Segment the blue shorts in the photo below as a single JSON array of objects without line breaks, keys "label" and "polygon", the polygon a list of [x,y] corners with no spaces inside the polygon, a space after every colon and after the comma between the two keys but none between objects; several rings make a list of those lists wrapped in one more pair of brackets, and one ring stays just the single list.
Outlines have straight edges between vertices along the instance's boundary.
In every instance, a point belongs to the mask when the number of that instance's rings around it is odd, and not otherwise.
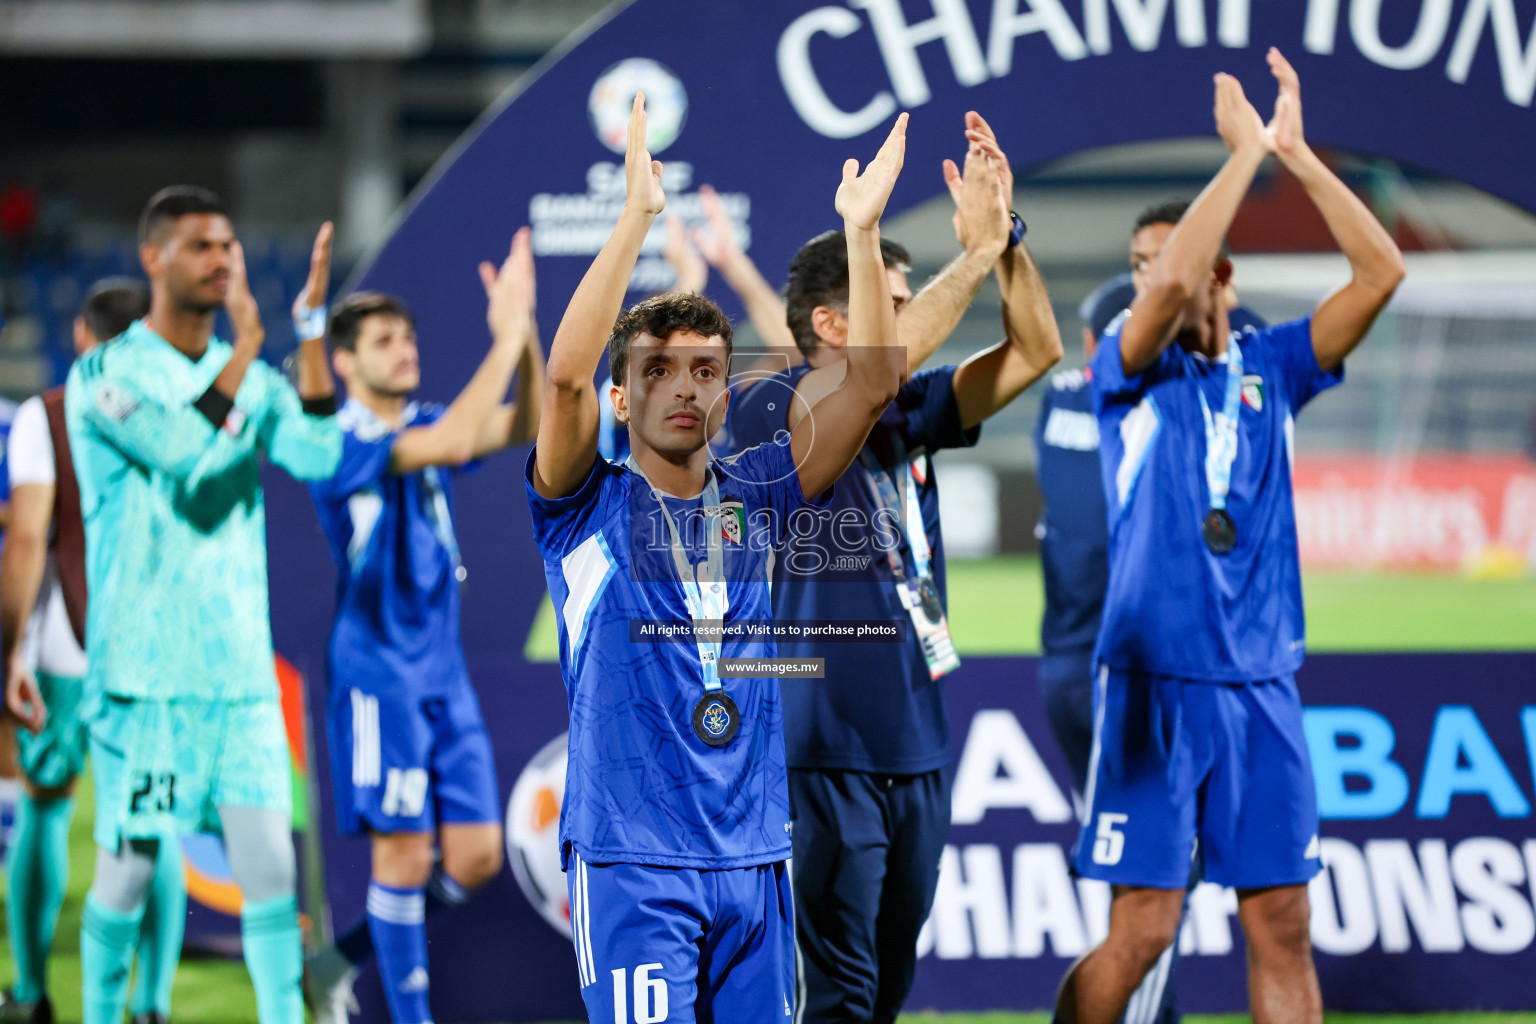
[{"label": "blue shorts", "polygon": [[788,862],[745,868],[708,871],[623,864],[589,865],[573,852],[567,870],[573,937],[582,994],[591,1024],[610,1024],[614,1021],[665,1021],[669,1024],[709,1024],[717,1020],[740,1024],[786,1024],[794,1018],[795,984],[793,905]]},{"label": "blue shorts", "polygon": [[1087,811],[1073,856],[1078,874],[1120,885],[1183,890],[1190,881],[1191,860],[1198,839],[1208,882],[1243,889],[1307,883],[1319,870],[1318,813],[1299,696],[1293,677],[1243,685],[1218,684],[1100,669],[1094,692],[1095,729],[1086,794]]},{"label": "blue shorts", "polygon": [[370,693],[355,687],[333,687],[327,717],[339,829],[345,834],[432,832],[441,824],[472,824],[501,822],[499,795],[492,750],[475,693],[467,680],[446,695],[429,697]]}]

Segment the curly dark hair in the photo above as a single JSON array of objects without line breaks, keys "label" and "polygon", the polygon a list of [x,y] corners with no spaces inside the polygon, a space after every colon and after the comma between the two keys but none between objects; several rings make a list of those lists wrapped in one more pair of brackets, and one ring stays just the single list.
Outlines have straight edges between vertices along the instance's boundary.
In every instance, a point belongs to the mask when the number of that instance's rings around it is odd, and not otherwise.
[{"label": "curly dark hair", "polygon": [[[813,325],[813,312],[820,305],[846,312],[849,295],[849,276],[846,241],[843,230],[827,231],[810,240],[798,251],[791,262],[785,296],[787,324],[799,349],[807,356],[821,344]],[[881,249],[884,266],[906,272],[910,270],[910,254],[901,244],[881,238]]]},{"label": "curly dark hair", "polygon": [[624,385],[627,381],[630,343],[635,336],[642,333],[664,341],[679,330],[695,334],[707,339],[718,336],[725,342],[727,367],[732,350],[733,330],[729,320],[719,306],[704,295],[690,292],[671,292],[649,298],[623,311],[616,321],[608,343],[610,370],[614,383]]}]

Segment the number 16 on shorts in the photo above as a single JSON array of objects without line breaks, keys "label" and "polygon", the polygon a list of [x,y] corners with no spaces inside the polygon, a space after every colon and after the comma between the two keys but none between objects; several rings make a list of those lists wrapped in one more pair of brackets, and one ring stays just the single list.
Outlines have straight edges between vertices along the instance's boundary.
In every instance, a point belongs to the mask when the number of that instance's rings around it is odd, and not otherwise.
[{"label": "number 16 on shorts", "polygon": [[662,963],[651,963],[637,966],[633,972],[634,1019],[630,1021],[628,1006],[629,983],[626,969],[620,968],[612,970],[614,1018],[614,1024],[660,1024],[666,1020],[669,1014],[668,993],[665,981],[659,977],[651,978],[651,972],[662,970]]},{"label": "number 16 on shorts", "polygon": [[1124,852],[1125,834],[1118,829],[1128,821],[1128,814],[1104,812],[1098,815],[1092,851],[1093,863],[1109,866],[1119,864]]}]

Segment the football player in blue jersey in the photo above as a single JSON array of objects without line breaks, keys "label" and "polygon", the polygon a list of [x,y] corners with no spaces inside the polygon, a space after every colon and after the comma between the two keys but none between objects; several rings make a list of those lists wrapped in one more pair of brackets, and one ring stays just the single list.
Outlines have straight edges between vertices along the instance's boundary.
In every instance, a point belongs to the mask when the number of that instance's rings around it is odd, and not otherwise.
[{"label": "football player in blue jersey", "polygon": [[[328,324],[335,369],[347,386],[348,400],[339,414],[344,450],[335,476],[310,487],[339,571],[338,608],[329,649],[328,735],[341,831],[370,835],[373,865],[365,917],[307,963],[307,992],[320,1024],[344,1023],[357,963],[374,955],[395,1024],[430,1022],[425,918],[436,910],[458,904],[496,874],[502,863],[501,813],[492,750],[466,666],[459,632],[460,584],[465,577],[452,518],[452,477],[468,463],[532,438],[542,397],[542,363],[533,334],[534,271],[528,229],[522,229],[501,269],[481,264],[492,344],[469,383],[447,408],[411,400],[419,381],[418,347],[411,313],[399,299],[376,293],[355,293],[336,304]],[[515,370],[518,376],[517,400],[505,402]]]},{"label": "football player in blue jersey", "polygon": [[[712,460],[706,443],[725,412],[732,329],[717,307],[699,295],[662,294],[621,313],[621,304],[646,233],[664,205],[660,164],[647,153],[644,97],[636,96],[628,133],[625,204],[613,233],[576,290],[551,347],[544,411],[527,475],[534,530],[559,623],[561,662],[570,711],[569,766],[560,831],[580,985],[590,1020],[780,1022],[793,1013],[794,965],[790,819],[778,682],[758,675],[736,679],[730,665],[774,655],[774,641],[746,630],[744,623],[769,621],[768,560],[791,514],[818,500],[849,465],[899,384],[893,304],[881,261],[879,220],[904,159],[906,115],[902,114],[864,173],[849,159],[834,204],[844,221],[850,273],[848,371],[839,396],[783,440]],[[599,398],[607,397],[630,432],[630,457],[621,465],[602,460],[596,450]],[[606,343],[614,386],[602,397],[592,383]],[[684,624],[679,643],[650,638],[655,624]]]},{"label": "football player in blue jersey", "polygon": [[[1091,387],[1091,366],[1054,372],[1042,397],[1034,438],[1037,450],[1037,474],[1044,502],[1035,533],[1040,543],[1045,606],[1041,629],[1042,655],[1038,664],[1039,689],[1052,733],[1065,757],[1078,794],[1084,791],[1093,734],[1093,650],[1099,629],[1108,577],[1108,530],[1098,454],[1099,438]],[[1155,253],[1190,204],[1184,200],[1154,205],[1140,215],[1132,234],[1131,259],[1134,271],[1117,275],[1098,287],[1080,303],[1084,354],[1090,364],[1100,335],[1133,302],[1138,285],[1144,288]],[[1128,1003],[1125,1024],[1175,1024],[1179,1019],[1172,977],[1178,961],[1178,943],[1171,943]],[[1265,328],[1267,322],[1251,311],[1236,306],[1228,311],[1232,329]]]},{"label": "football player in blue jersey", "polygon": [[[963,253],[898,311],[897,330],[905,352],[902,386],[832,496],[829,514],[794,530],[792,543],[775,559],[773,597],[776,617],[805,620],[837,618],[899,620],[909,627],[900,642],[855,645],[814,641],[787,646],[785,654],[824,658],[825,680],[785,682],[784,690],[802,987],[802,1018],[807,1021],[894,1021],[913,983],[918,935],[931,907],[950,818],[950,746],[944,678],[959,665],[945,617],[945,563],[933,456],[943,449],[975,445],[982,422],[1010,403],[1059,359],[1063,350],[1045,286],[1010,212],[1011,172],[988,124],[974,112],[967,116],[968,149],[963,170],[946,160],[945,176],[957,205],[953,221]],[[737,446],[770,441],[836,402],[845,372],[849,268],[843,239],[831,231],[805,244],[791,263],[786,298],[788,324],[806,365],[752,384],[737,400],[731,428]],[[940,348],[988,274],[996,270],[1001,284],[1005,339],[958,365],[918,368]],[[884,253],[893,296],[908,296],[905,251],[888,243]]]},{"label": "football player in blue jersey", "polygon": [[[1231,156],[1166,239],[1131,310],[1108,327],[1091,366],[1110,534],[1110,577],[1096,653],[1095,732],[1087,784],[1085,821],[1073,856],[1079,873],[1115,885],[1108,937],[1071,969],[1058,995],[1058,1019],[1069,1024],[1111,1024],[1162,951],[1174,940],[1196,842],[1209,880],[1236,889],[1247,946],[1252,1017],[1262,1024],[1315,1024],[1322,1020],[1321,998],[1310,950],[1307,884],[1319,869],[1318,814],[1294,674],[1304,658],[1305,639],[1291,476],[1293,416],[1315,395],[1342,380],[1344,358],[1359,344],[1403,277],[1404,263],[1388,232],[1303,141],[1299,78],[1277,49],[1267,58],[1280,87],[1273,117],[1266,126],[1234,77],[1216,75],[1216,124]],[[1352,276],[1305,318],[1261,330],[1232,333],[1223,294],[1232,274],[1221,243],[1261,164],[1271,153],[1301,182],[1349,262]]]}]

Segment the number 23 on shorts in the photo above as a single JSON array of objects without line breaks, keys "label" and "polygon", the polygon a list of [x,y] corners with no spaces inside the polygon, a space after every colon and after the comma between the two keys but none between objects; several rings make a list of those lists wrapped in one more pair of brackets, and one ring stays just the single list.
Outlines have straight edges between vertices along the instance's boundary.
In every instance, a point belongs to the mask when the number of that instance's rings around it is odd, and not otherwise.
[{"label": "number 23 on shorts", "polygon": [[175,774],[168,772],[144,772],[131,793],[129,813],[151,812],[167,813],[175,811]]}]

